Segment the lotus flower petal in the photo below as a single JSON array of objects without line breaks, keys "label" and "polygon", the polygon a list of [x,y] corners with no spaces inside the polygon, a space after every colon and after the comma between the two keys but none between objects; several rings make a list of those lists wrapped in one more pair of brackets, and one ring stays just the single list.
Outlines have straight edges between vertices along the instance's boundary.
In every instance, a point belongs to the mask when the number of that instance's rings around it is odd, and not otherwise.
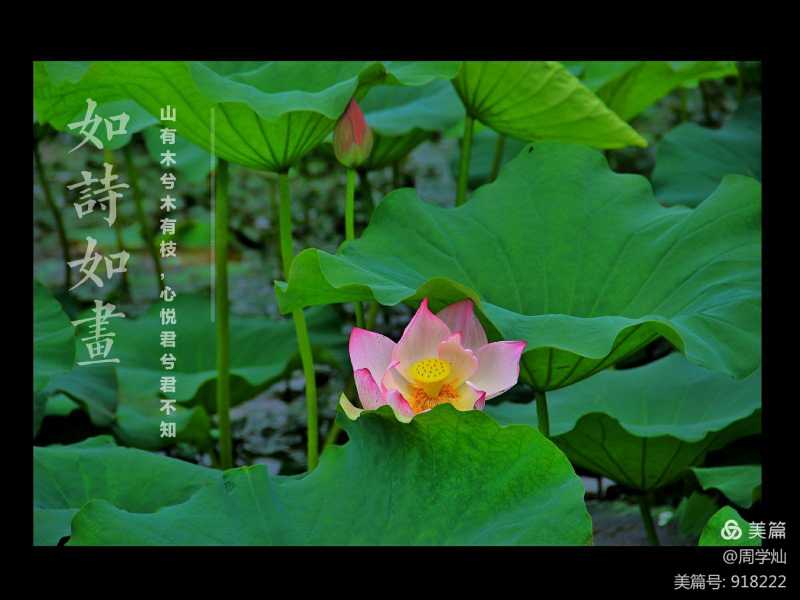
[{"label": "lotus flower petal", "polygon": [[475,351],[488,343],[488,341],[485,331],[477,318],[475,317],[473,304],[471,300],[466,299],[450,305],[446,307],[436,315],[445,322],[453,333],[458,332],[462,334],[462,345],[466,348]]},{"label": "lotus flower petal", "polygon": [[413,393],[413,386],[399,370],[397,366],[399,363],[395,361],[390,364],[390,365],[386,372],[382,381],[383,387],[385,391],[396,390],[405,396],[410,397]]},{"label": "lotus flower petal", "polygon": [[356,420],[361,414],[364,410],[353,405],[344,393],[340,394],[339,404],[343,409],[348,418],[352,420]]},{"label": "lotus flower petal", "polygon": [[471,410],[478,408],[478,404],[482,408],[485,403],[486,393],[483,391],[476,390],[471,384],[465,383],[458,387],[456,391],[456,397],[451,403],[459,410],[464,411]]},{"label": "lotus flower petal", "polygon": [[437,356],[438,345],[451,335],[450,329],[443,321],[429,310],[426,297],[404,331],[403,335],[395,347],[392,354],[392,360],[399,362],[398,369],[408,380],[410,377],[408,371],[411,365],[420,360]]},{"label": "lotus flower petal", "polygon": [[526,345],[525,341],[501,341],[487,344],[479,349],[476,354],[478,359],[478,369],[472,377],[469,382],[478,389],[486,392],[486,399],[490,399],[499,395],[515,385],[519,376],[519,361]]},{"label": "lotus flower petal", "polygon": [[351,333],[349,343],[349,352],[353,370],[368,369],[374,381],[380,382],[391,361],[392,352],[396,344],[391,339],[378,333],[355,327]]},{"label": "lotus flower petal", "polygon": [[406,422],[410,422],[415,413],[402,394],[401,394],[395,390],[390,390],[386,396],[387,402],[392,408],[399,421]]},{"label": "lotus flower petal", "polygon": [[451,336],[446,340],[440,343],[438,347],[438,357],[443,360],[447,361],[451,366],[451,373],[448,381],[455,386],[459,386],[464,382],[471,378],[478,368],[478,360],[474,352],[461,346],[461,334],[458,333]]},{"label": "lotus flower petal", "polygon": [[364,368],[357,370],[354,374],[356,387],[362,406],[367,409],[372,410],[386,403],[381,390],[368,369]]}]

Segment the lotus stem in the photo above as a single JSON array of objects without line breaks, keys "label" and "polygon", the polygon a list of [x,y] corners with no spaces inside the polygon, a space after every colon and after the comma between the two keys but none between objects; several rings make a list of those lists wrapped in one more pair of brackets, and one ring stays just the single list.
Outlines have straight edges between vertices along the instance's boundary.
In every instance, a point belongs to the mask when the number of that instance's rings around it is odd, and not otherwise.
[{"label": "lotus stem", "polygon": [[355,187],[357,175],[355,169],[351,168],[347,168],[346,172],[347,176],[345,206],[345,239],[349,241],[355,239],[355,204],[354,200],[355,192]]},{"label": "lotus stem", "polygon": [[652,516],[649,496],[645,492],[639,496],[639,506],[647,537],[651,545],[655,546],[659,546],[660,544]]},{"label": "lotus stem", "polygon": [[219,424],[219,441],[220,463],[222,470],[233,467],[230,415],[230,382],[229,325],[228,271],[227,267],[229,238],[228,226],[229,220],[228,181],[229,180],[228,163],[220,158],[217,164],[215,183],[214,225],[215,245],[214,249],[215,271],[215,305],[216,343],[216,361],[217,377],[216,381],[217,413]]},{"label": "lotus stem", "polygon": [[[360,193],[367,217],[367,221],[370,222],[376,205],[373,199],[372,188],[368,178],[368,170],[363,170],[359,172],[359,185]],[[368,313],[365,320],[365,328],[372,330],[378,309],[377,301],[370,301]]]},{"label": "lotus stem", "polygon": [[279,173],[279,224],[280,246],[282,265],[284,277],[288,280],[291,264],[293,260],[292,226],[291,207],[291,197],[288,180],[288,173]]},{"label": "lotus stem", "polygon": [[466,200],[466,196],[469,178],[469,168],[473,135],[474,123],[474,119],[467,113],[465,118],[458,177],[458,183],[456,199],[456,206],[462,206]]},{"label": "lotus stem", "polygon": [[[355,169],[351,168],[347,168],[347,177],[345,207],[345,238],[347,242],[355,239],[355,200],[354,202],[356,181],[357,175]],[[363,309],[359,300],[354,303],[354,309],[357,327],[364,328],[364,322]]]},{"label": "lotus stem", "polygon": [[499,134],[496,142],[494,159],[493,162],[489,182],[493,181],[497,178],[502,162],[504,151],[506,136]]},{"label": "lotus stem", "polygon": [[326,436],[323,446],[323,453],[329,446],[334,444],[337,438],[339,433],[341,432],[341,428],[335,420],[334,420],[328,433]]},{"label": "lotus stem", "polygon": [[679,122],[683,123],[689,119],[688,103],[687,96],[687,91],[683,86],[678,89],[679,102],[680,100],[679,109]]},{"label": "lotus stem", "polygon": [[138,171],[135,165],[130,143],[125,146],[123,151],[134,204],[142,235],[154,264],[157,287],[159,294],[164,288],[164,283],[161,278],[162,268],[159,252],[155,245],[154,236],[148,224],[139,185]]},{"label": "lotus stem", "polygon": [[701,94],[703,111],[704,114],[705,126],[711,127],[713,123],[711,105],[711,96],[707,86],[704,81],[700,81],[698,84]]},{"label": "lotus stem", "polygon": [[372,192],[372,187],[368,178],[368,171],[364,170],[358,173],[359,177],[359,192],[361,196],[364,209],[367,216],[367,221],[370,221],[376,205],[373,199]]},{"label": "lotus stem", "polygon": [[[318,418],[317,395],[313,356],[306,320],[302,309],[297,309],[292,312],[297,338],[299,351],[305,379],[307,418],[307,453],[308,471],[313,470],[318,463]],[[290,269],[293,259],[291,209],[291,198],[287,171],[279,173],[279,223],[283,269],[285,279],[288,280]]]},{"label": "lotus stem", "polygon": [[[323,451],[329,446],[334,444],[338,436],[342,429],[334,418],[334,420],[324,442]],[[349,398],[354,397],[356,393],[355,382],[353,375],[351,374],[346,385],[344,395]]]},{"label": "lotus stem", "polygon": [[374,328],[377,316],[379,309],[379,305],[377,301],[374,300],[370,302],[369,310],[366,317],[366,321],[365,328],[372,331]]},{"label": "lotus stem", "polygon": [[550,428],[549,415],[545,391],[535,390],[534,393],[537,416],[538,428],[543,435],[548,438],[550,437]]},{"label": "lotus stem", "polygon": [[68,264],[70,261],[69,246],[62,215],[60,210],[53,197],[39,150],[39,144],[37,140],[34,145],[34,156],[36,168],[41,186],[49,209],[54,219],[64,262],[64,287],[67,291],[71,286],[71,270]]}]

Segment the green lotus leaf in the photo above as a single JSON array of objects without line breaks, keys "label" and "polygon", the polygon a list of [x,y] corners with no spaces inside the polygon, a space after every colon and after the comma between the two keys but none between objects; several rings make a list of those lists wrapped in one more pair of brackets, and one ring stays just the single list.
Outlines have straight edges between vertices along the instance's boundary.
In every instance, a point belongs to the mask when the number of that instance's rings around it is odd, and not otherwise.
[{"label": "green lotus leaf", "polygon": [[468,113],[475,118],[500,133],[528,141],[552,139],[589,145],[600,148],[619,148],[629,146],[646,146],[647,142],[633,129],[613,112],[593,93],[559,63],[546,61],[489,61],[485,62],[464,62],[453,83]]},{"label": "green lotus leaf", "polygon": [[700,468],[692,469],[703,490],[716,489],[722,492],[726,497],[737,505],[748,509],[761,497],[762,469],[760,465],[744,465],[740,466],[731,466]]},{"label": "green lotus leaf", "polygon": [[713,191],[726,174],[739,174],[761,179],[761,98],[753,98],[742,103],[734,116],[720,129],[710,129],[691,123],[685,123],[668,132],[656,147],[656,164],[652,178],[657,198],[662,204],[696,206]]},{"label": "green lotus leaf", "polygon": [[449,80],[456,76],[461,66],[461,61],[384,61],[386,72],[386,82],[397,85],[410,86],[423,86],[433,81],[441,79]]},{"label": "green lotus leaf", "polygon": [[450,79],[458,68],[458,63],[310,61],[302,62],[279,61],[271,62],[122,62],[111,61],[78,64],[38,62],[34,66],[34,96],[36,115],[60,130],[88,96],[99,102],[130,98],[156,117],[167,104],[176,109],[178,135],[224,159],[252,168],[270,171],[287,171],[297,160],[324,140],[352,97],[362,97],[370,86],[382,83],[421,85],[439,78]]},{"label": "green lotus leaf", "polygon": [[426,204],[410,189],[395,190],[381,202],[360,239],[342,245],[335,256],[312,248],[301,252],[293,262],[288,283],[277,282],[276,292],[282,313],[304,306],[374,299],[387,306],[428,297],[434,310],[467,296],[474,300],[479,318],[494,339],[522,339],[528,343],[522,362],[521,377],[537,389],[549,390],[567,386],[600,371],[663,335],[695,364],[742,379],[760,365],[760,184],[743,176],[729,176],[698,209],[660,207],[653,199],[649,183],[641,176],[614,174],[601,154],[585,147],[545,142],[527,148],[503,167],[496,182],[479,188],[466,205],[453,209]]},{"label": "green lotus leaf", "polygon": [[[741,382],[724,375],[711,372],[691,364],[679,354],[674,353],[653,363],[633,369],[606,371],[576,385],[553,392],[548,397],[551,436],[574,463],[635,489],[649,490],[671,483],[684,474],[687,468],[701,464],[707,451],[733,441],[742,431],[734,428],[735,423],[757,418],[760,407],[760,370]],[[519,423],[536,426],[536,411],[533,404],[504,403],[486,407],[487,412],[502,424]]]},{"label": "green lotus leaf", "polygon": [[447,130],[464,117],[464,109],[457,95],[448,81],[438,80],[423,86],[411,87],[387,86],[379,86],[372,89],[360,104],[369,126],[380,135],[392,137],[406,135],[417,129],[429,132],[439,132]]},{"label": "green lotus leaf", "polygon": [[[55,376],[41,393],[46,402],[46,415],[64,416],[76,409],[85,411],[94,425],[109,428],[124,445],[143,449],[156,450],[181,442],[190,442],[201,449],[209,446],[212,442],[208,415],[202,406],[186,407],[178,405],[170,420],[176,422],[176,434],[174,438],[160,436],[160,424],[164,416],[155,395],[144,397],[124,397],[120,405],[116,368],[112,365],[84,365],[74,367],[71,371]],[[81,342],[77,340],[77,355],[84,350]]]},{"label": "green lotus leaf", "polygon": [[[350,437],[345,445],[328,448],[314,472],[300,477],[270,476],[263,465],[228,470],[223,477],[195,492],[154,512],[126,509],[112,497],[89,501],[73,519],[71,545],[135,544],[198,545],[583,545],[591,542],[591,521],[583,501],[584,488],[564,455],[536,430],[523,426],[501,427],[480,411],[460,413],[448,404],[416,417],[409,425],[398,422],[389,407],[365,413],[352,422],[340,411],[337,418]],[[138,469],[133,456],[127,460],[128,469]]]},{"label": "green lotus leaf", "polygon": [[[71,371],[59,375],[53,378],[44,391],[48,395],[52,394],[63,393],[74,400],[86,410],[93,424],[99,427],[109,426],[114,420],[117,406],[117,384],[116,373],[113,365],[103,364],[94,365],[77,365]],[[78,339],[78,353],[83,349],[83,344]]]},{"label": "green lotus leaf", "polygon": [[46,398],[46,408],[44,416],[51,416],[62,417],[67,416],[73,412],[82,410],[80,405],[66,393],[58,392]]},{"label": "green lotus leaf", "polygon": [[629,121],[674,89],[684,85],[690,85],[699,80],[724,78],[738,73],[735,62],[731,61],[586,61],[584,62],[564,62],[565,66],[577,74],[583,83],[598,95],[607,106],[625,120]]},{"label": "green lotus leaf", "polygon": [[211,421],[203,405],[188,407],[176,405],[176,412],[170,415],[169,420],[176,423],[176,437],[161,437],[160,432],[160,424],[164,419],[164,413],[160,411],[160,402],[151,398],[148,403],[142,400],[122,401],[119,406],[112,430],[116,439],[123,445],[146,450],[159,450],[179,443],[188,443],[201,450],[205,450],[214,444],[211,434]]},{"label": "green lotus leaf", "polygon": [[679,529],[683,535],[697,539],[708,521],[719,509],[720,507],[716,500],[710,495],[694,491],[688,498],[682,499],[676,510],[675,516],[678,523]]},{"label": "green lotus leaf", "polygon": [[[749,539],[749,524],[736,510],[729,506],[725,506],[718,511],[711,517],[701,533],[698,546],[714,546],[716,547],[727,546],[761,547],[761,538]],[[722,534],[723,530],[730,530],[734,536],[729,539],[725,539]],[[740,534],[736,535],[736,527],[725,528],[729,521],[734,521]]]},{"label": "green lotus leaf", "polygon": [[180,503],[189,499],[202,486],[221,479],[221,472],[156,454],[128,448],[117,447],[110,436],[100,436],[69,446],[56,445],[44,447],[34,447],[34,545],[56,545],[62,537],[70,536],[70,520],[85,503],[93,499],[106,499],[122,509],[134,512],[153,512],[163,506]]},{"label": "green lotus leaf", "polygon": [[74,328],[61,306],[46,287],[34,280],[33,284],[34,302],[33,334],[34,354],[33,398],[34,418],[33,430],[35,436],[41,424],[46,406],[46,397],[42,392],[52,378],[71,369],[75,359]]},{"label": "green lotus leaf", "polygon": [[[157,416],[160,378],[163,374],[177,377],[176,393],[169,396],[180,402],[205,406],[211,413],[215,408],[216,365],[215,350],[216,339],[211,307],[207,296],[180,294],[170,304],[160,301],[155,303],[142,315],[136,318],[115,319],[113,329],[116,335],[112,354],[121,361],[117,367],[121,405],[136,406],[142,415]],[[297,353],[295,331],[291,320],[230,315],[230,347],[231,397],[233,404],[249,399],[285,373],[295,361]],[[346,339],[340,329],[340,320],[332,309],[309,311],[307,316],[311,339],[318,362],[339,363],[345,351]],[[164,349],[159,344],[160,330],[171,329],[176,332],[176,349]],[[160,310],[167,307],[176,308],[177,325],[161,326]],[[176,358],[175,368],[169,372],[165,371],[160,361],[162,354],[170,351]]]},{"label": "green lotus leaf", "polygon": [[[189,182],[198,182],[204,180],[209,174],[212,169],[212,159],[207,151],[188,141],[180,135],[176,135],[175,144],[167,146],[161,143],[160,132],[161,127],[152,127],[145,130],[143,134],[148,152],[155,164],[159,164],[161,153],[168,149],[176,153],[174,169],[179,176],[183,176]],[[216,157],[213,163],[216,164]]]}]

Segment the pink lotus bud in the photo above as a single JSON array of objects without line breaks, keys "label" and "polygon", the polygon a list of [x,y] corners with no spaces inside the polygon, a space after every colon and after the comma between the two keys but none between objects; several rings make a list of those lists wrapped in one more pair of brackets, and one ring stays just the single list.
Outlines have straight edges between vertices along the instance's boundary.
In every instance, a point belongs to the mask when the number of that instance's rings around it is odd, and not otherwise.
[{"label": "pink lotus bud", "polygon": [[373,145],[373,135],[365,120],[363,113],[355,100],[351,100],[346,110],[337,123],[334,131],[333,146],[336,157],[345,167],[356,167],[362,165],[368,158]]}]

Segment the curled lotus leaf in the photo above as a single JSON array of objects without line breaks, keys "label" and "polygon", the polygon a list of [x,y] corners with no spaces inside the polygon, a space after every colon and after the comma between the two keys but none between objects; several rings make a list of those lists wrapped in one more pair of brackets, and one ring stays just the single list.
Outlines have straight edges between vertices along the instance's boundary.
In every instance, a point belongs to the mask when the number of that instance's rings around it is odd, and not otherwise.
[{"label": "curled lotus leaf", "polygon": [[415,303],[428,296],[434,311],[463,298],[471,298],[490,338],[525,340],[528,345],[521,364],[521,378],[542,391],[562,388],[595,374],[663,336],[694,364],[738,378],[749,376],[760,364],[760,260],[761,214],[760,183],[746,176],[727,176],[698,209],[662,207],[654,200],[650,183],[642,176],[612,173],[601,153],[588,148],[551,142],[529,146],[503,167],[497,180],[478,189],[467,204],[454,209],[425,204],[410,188],[394,191],[381,202],[360,239],[342,244],[335,255],[309,248],[296,257],[287,282],[278,282],[276,291],[282,312],[310,305],[376,299],[380,304]]},{"label": "curled lotus leaf", "polygon": [[630,146],[646,146],[647,142],[629,125],[608,107],[560,63],[548,61],[487,61],[483,62],[464,62],[452,82],[466,109],[467,113],[499,133],[527,141],[554,140],[584,144],[595,147],[609,149]]},{"label": "curled lotus leaf", "polygon": [[[315,471],[302,476],[271,476],[264,464],[220,472],[166,457],[107,445],[54,447],[35,450],[35,508],[57,524],[42,533],[47,543],[69,534],[69,545],[583,545],[591,543],[592,525],[583,500],[584,487],[563,453],[535,429],[521,425],[502,427],[480,411],[461,412],[444,404],[406,424],[397,421],[389,407],[363,412],[357,420],[350,420],[341,410],[337,418],[348,434],[348,443],[327,449]],[[68,491],[66,496],[59,495],[57,485]],[[77,477],[76,464],[83,465]]]},{"label": "curled lotus leaf", "polygon": [[[701,464],[706,454],[744,436],[760,432],[761,383],[760,370],[744,380],[738,380],[694,366],[677,352],[647,365],[631,369],[606,371],[573,386],[555,391],[548,395],[551,434],[554,440],[576,465],[635,489],[650,490],[669,484],[687,474],[687,469]],[[535,404],[504,403],[486,407],[486,411],[502,424],[519,423],[536,426]],[[729,482],[734,488],[738,482]]]}]

